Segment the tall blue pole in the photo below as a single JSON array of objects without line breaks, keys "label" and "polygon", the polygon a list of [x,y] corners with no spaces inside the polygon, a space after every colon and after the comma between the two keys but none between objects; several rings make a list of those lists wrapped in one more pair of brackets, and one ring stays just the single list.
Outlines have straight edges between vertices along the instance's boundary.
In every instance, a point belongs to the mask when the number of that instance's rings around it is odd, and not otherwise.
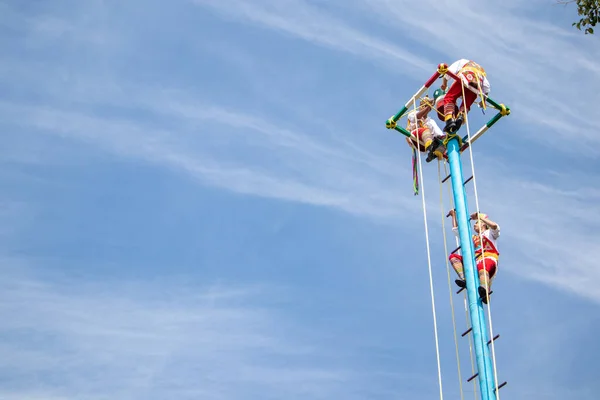
[{"label": "tall blue pole", "polygon": [[464,188],[458,138],[450,139],[447,145],[447,153],[449,161],[451,178],[460,242],[469,309],[469,313],[475,350],[479,383],[482,400],[496,400],[494,376],[488,345],[488,336],[482,302],[478,293],[479,280],[474,257],[474,248],[469,221],[469,214],[467,204],[467,198]]}]

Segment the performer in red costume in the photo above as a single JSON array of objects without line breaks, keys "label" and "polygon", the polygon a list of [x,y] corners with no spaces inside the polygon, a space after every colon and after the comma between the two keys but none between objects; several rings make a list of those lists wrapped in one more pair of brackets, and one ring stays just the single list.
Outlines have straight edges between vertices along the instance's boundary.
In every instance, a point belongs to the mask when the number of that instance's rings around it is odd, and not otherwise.
[{"label": "performer in red costume", "polygon": [[[478,64],[472,60],[460,59],[449,66],[448,70],[460,78],[460,81],[454,81],[445,95],[444,100],[444,119],[446,123],[444,131],[450,133],[454,133],[459,130],[464,120],[465,115],[469,112],[471,106],[478,96],[481,97],[480,106],[484,105],[484,96],[488,95],[490,91],[490,85],[487,79],[485,70]],[[463,84],[464,86],[464,98],[462,98],[461,110],[456,116],[457,103],[458,98],[463,97]],[[447,87],[447,78],[445,75],[442,79],[441,89],[445,91]]]},{"label": "performer in red costume", "polygon": [[[498,224],[491,220],[484,214],[473,213],[470,219],[475,220],[474,229],[475,233],[472,238],[475,250],[475,258],[479,277],[480,285],[478,289],[479,294],[483,302],[487,304],[488,295],[491,285],[491,280],[495,277],[499,259],[499,253],[497,241],[500,235],[500,228]],[[449,259],[455,271],[459,277],[455,282],[459,287],[466,287],[463,270],[462,255],[458,252],[450,255]],[[453,231],[458,237],[458,226],[457,224],[455,210],[450,210],[447,216],[451,216],[453,224]],[[483,242],[481,247],[480,236]]]},{"label": "performer in red costume", "polygon": [[406,129],[411,133],[411,137],[406,139],[409,146],[415,149],[418,149],[422,152],[428,152],[435,138],[443,138],[445,135],[434,120],[429,115],[433,105],[433,100],[426,96],[420,101],[418,108],[407,115],[407,125]]}]

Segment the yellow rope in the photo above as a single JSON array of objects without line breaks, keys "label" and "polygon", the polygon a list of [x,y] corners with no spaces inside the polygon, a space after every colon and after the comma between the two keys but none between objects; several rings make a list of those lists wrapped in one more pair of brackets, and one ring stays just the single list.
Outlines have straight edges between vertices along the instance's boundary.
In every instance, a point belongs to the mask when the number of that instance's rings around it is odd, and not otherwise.
[{"label": "yellow rope", "polygon": [[477,79],[477,82],[479,94],[481,98],[482,107],[485,111],[487,109],[484,94],[481,86],[481,82],[480,79]]},{"label": "yellow rope", "polygon": [[443,141],[444,147],[445,145],[446,147],[450,140],[455,139],[457,139],[459,143],[459,147],[462,147],[463,143],[462,138],[456,133],[448,133],[444,139]]}]

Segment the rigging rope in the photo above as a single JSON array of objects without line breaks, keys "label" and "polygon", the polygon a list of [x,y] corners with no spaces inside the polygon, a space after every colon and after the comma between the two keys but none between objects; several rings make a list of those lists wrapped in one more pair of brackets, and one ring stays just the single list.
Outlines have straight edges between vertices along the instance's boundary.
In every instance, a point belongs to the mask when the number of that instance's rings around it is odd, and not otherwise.
[{"label": "rigging rope", "polygon": [[[493,369],[495,386],[495,392],[498,400],[500,399],[498,387],[497,369],[495,353],[495,347],[493,337],[491,306],[491,299],[488,291],[487,295],[488,301],[488,316],[492,354]],[[475,201],[476,202],[477,216],[477,222],[480,223],[480,211],[476,179],[472,146],[468,145],[469,150],[473,180]],[[468,114],[464,106],[465,96],[465,89],[464,84],[461,79],[462,96],[463,105],[460,106],[464,109],[466,131],[467,129],[468,142],[470,145],[471,138],[468,118]],[[479,235],[479,241],[481,248],[481,253],[483,258],[484,253],[482,232],[480,230]],[[491,288],[491,277],[488,280],[488,288]],[[498,268],[496,267],[495,275],[498,273]]]},{"label": "rigging rope", "polygon": [[[421,186],[422,188],[422,201],[425,230],[428,264],[431,297],[435,339],[439,386],[440,396],[440,400],[443,400],[443,395],[440,358],[437,322],[433,284],[430,248],[428,229],[427,220],[427,216],[425,200],[425,191],[423,179],[422,160],[420,148],[421,145],[417,135],[415,134],[417,145],[418,160]],[[414,112],[417,113],[416,103],[416,99],[413,99],[413,104]]]},{"label": "rigging rope", "polygon": [[[475,362],[473,354],[473,339],[472,335],[468,335],[469,348],[469,352],[471,365],[471,376],[475,375]],[[465,319],[466,327],[469,328],[469,319],[467,299],[467,293],[468,292],[464,291],[463,298],[463,303],[465,314]],[[453,199],[451,184],[449,183],[447,184],[448,192],[448,197],[450,198],[451,208],[449,209],[455,210],[454,197]],[[477,400],[477,381],[473,380],[473,389],[474,398]],[[446,176],[450,175],[449,174],[448,165],[444,159],[444,171]],[[455,241],[457,248],[460,244],[459,237],[455,236]]]},{"label": "rigging rope", "polygon": [[[421,142],[418,136],[419,120],[415,114],[415,130],[407,126],[410,133],[410,139],[414,138],[413,155],[412,159],[413,189],[415,195],[419,195],[419,186],[423,186],[422,195],[422,202],[427,252],[429,279],[436,350],[438,376],[440,399],[443,400],[443,393],[439,342],[432,269],[430,243],[429,237],[421,152]],[[448,275],[448,283],[450,291],[450,301],[452,313],[452,317],[461,400],[464,400],[464,392],[462,382],[460,358],[456,325],[455,309],[453,297],[445,223],[443,192],[440,167],[440,161],[444,164],[444,169],[448,175],[446,160],[442,160],[438,160],[438,180],[440,192],[440,204],[442,215],[442,224],[445,258]],[[462,101],[461,108],[463,108],[467,133],[467,146],[469,150],[477,213],[477,224],[481,223],[481,219],[476,179],[469,121],[465,105],[465,83],[459,78],[462,90]],[[490,342],[492,349],[493,372],[495,379],[495,391],[497,399],[499,400],[497,370],[491,310],[491,301],[488,290],[488,315],[490,338]],[[475,364],[473,354],[473,345],[474,339],[473,335],[469,335],[469,349],[472,372],[475,376]],[[467,88],[481,96],[483,109],[486,109],[486,96],[483,92],[480,81],[478,84],[478,93],[473,89]],[[469,314],[467,300],[467,293],[465,290],[464,299],[465,314],[468,327]],[[481,229],[478,233],[482,258],[485,254]],[[452,209],[455,209],[454,199],[452,195],[452,190],[449,185],[449,197],[452,204]],[[412,100],[413,104],[413,112],[418,113],[415,96]],[[474,395],[477,400],[477,381],[473,381]],[[489,374],[485,365],[483,371],[479,371],[480,374]],[[434,106],[432,108],[441,116],[441,111]],[[488,277],[488,289],[490,288],[492,279]],[[459,238],[455,237],[457,245],[459,245]],[[496,268],[495,275],[499,272]],[[481,346],[487,346],[483,342]],[[482,342],[486,339],[481,337]],[[409,116],[410,112],[404,115]],[[476,261],[476,254],[473,255]]]},{"label": "rigging rope", "polygon": [[438,178],[440,193],[440,202],[442,226],[443,238],[445,255],[445,259],[448,278],[448,283],[452,316],[456,356],[457,362],[458,376],[461,400],[464,400],[461,371],[459,350],[456,326],[455,312],[453,300],[453,294],[449,262],[449,258],[445,225],[445,214],[443,198],[443,185],[441,177],[440,165],[440,161],[438,158]]},{"label": "rigging rope", "polygon": [[[416,133],[415,136],[417,148],[413,147],[413,189],[416,196],[419,192],[419,187],[422,186],[422,202],[427,251],[429,278],[436,350],[440,399],[443,400],[443,393],[439,344],[432,271],[430,246],[423,175],[421,151],[421,143]],[[464,400],[464,392],[462,382],[460,360],[456,327],[455,311],[452,293],[451,275],[449,267],[449,258],[445,225],[443,191],[441,179],[440,160],[438,160],[438,181],[440,189],[440,204],[442,216],[442,224],[444,247],[448,278],[454,335],[461,400]],[[497,371],[490,304],[488,308],[488,317],[492,349],[493,371],[495,378],[496,394],[499,400]],[[468,145],[473,178],[478,222],[480,222],[479,204],[472,147]],[[475,373],[475,367],[472,348],[473,335],[469,335],[469,348],[472,372]],[[471,136],[467,112],[465,107],[461,105],[464,110],[465,122],[469,144],[471,140]],[[465,314],[468,321],[467,296],[465,292],[464,299]],[[465,86],[461,79],[462,95],[464,103],[465,95]],[[416,98],[413,98],[413,111],[417,114]],[[477,398],[477,384],[473,381],[475,398]],[[482,232],[479,232],[479,237],[483,252]],[[449,186],[450,198],[454,210],[454,203]],[[415,128],[418,128],[418,122],[415,115]],[[444,167],[447,173],[447,167],[444,159]],[[491,303],[489,296],[487,303]],[[491,286],[491,278],[488,285]]]}]

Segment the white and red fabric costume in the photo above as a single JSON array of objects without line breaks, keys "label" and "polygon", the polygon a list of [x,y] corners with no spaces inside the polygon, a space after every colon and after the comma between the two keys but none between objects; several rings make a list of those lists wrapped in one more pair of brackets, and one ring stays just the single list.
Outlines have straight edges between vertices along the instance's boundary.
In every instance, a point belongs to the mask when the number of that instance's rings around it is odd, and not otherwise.
[{"label": "white and red fabric costume", "polygon": [[[465,59],[460,59],[449,66],[448,70],[453,73],[461,80],[464,85],[464,97],[462,101],[462,109],[465,114],[469,112],[471,106],[478,96],[480,92],[487,96],[490,91],[490,84],[486,77],[486,72],[481,66],[473,61]],[[443,99],[445,120],[453,119],[456,108],[456,102],[458,98],[463,96],[463,89],[460,81],[454,81],[445,95]],[[474,90],[470,90],[469,87]]]},{"label": "white and red fabric costume", "polygon": [[[490,274],[490,278],[495,275],[499,259],[499,252],[497,242],[500,235],[500,228],[498,225],[496,229],[488,229],[481,233],[483,244],[483,253],[480,241],[480,235],[475,233],[472,237],[475,251],[475,257],[478,271],[484,269]],[[459,249],[459,252],[451,254],[449,258],[450,261],[455,260],[462,261],[462,256]],[[458,235],[458,228],[454,226],[453,231],[457,237]]]},{"label": "white and red fabric costume", "polygon": [[427,129],[432,133],[433,137],[444,137],[444,134],[437,124],[433,119],[428,116],[417,121],[417,111],[411,111],[407,116],[407,129],[411,134],[411,138],[407,138],[407,142],[413,147],[417,150],[417,140],[421,142],[420,147],[421,151],[425,151],[422,139],[423,132]]}]

